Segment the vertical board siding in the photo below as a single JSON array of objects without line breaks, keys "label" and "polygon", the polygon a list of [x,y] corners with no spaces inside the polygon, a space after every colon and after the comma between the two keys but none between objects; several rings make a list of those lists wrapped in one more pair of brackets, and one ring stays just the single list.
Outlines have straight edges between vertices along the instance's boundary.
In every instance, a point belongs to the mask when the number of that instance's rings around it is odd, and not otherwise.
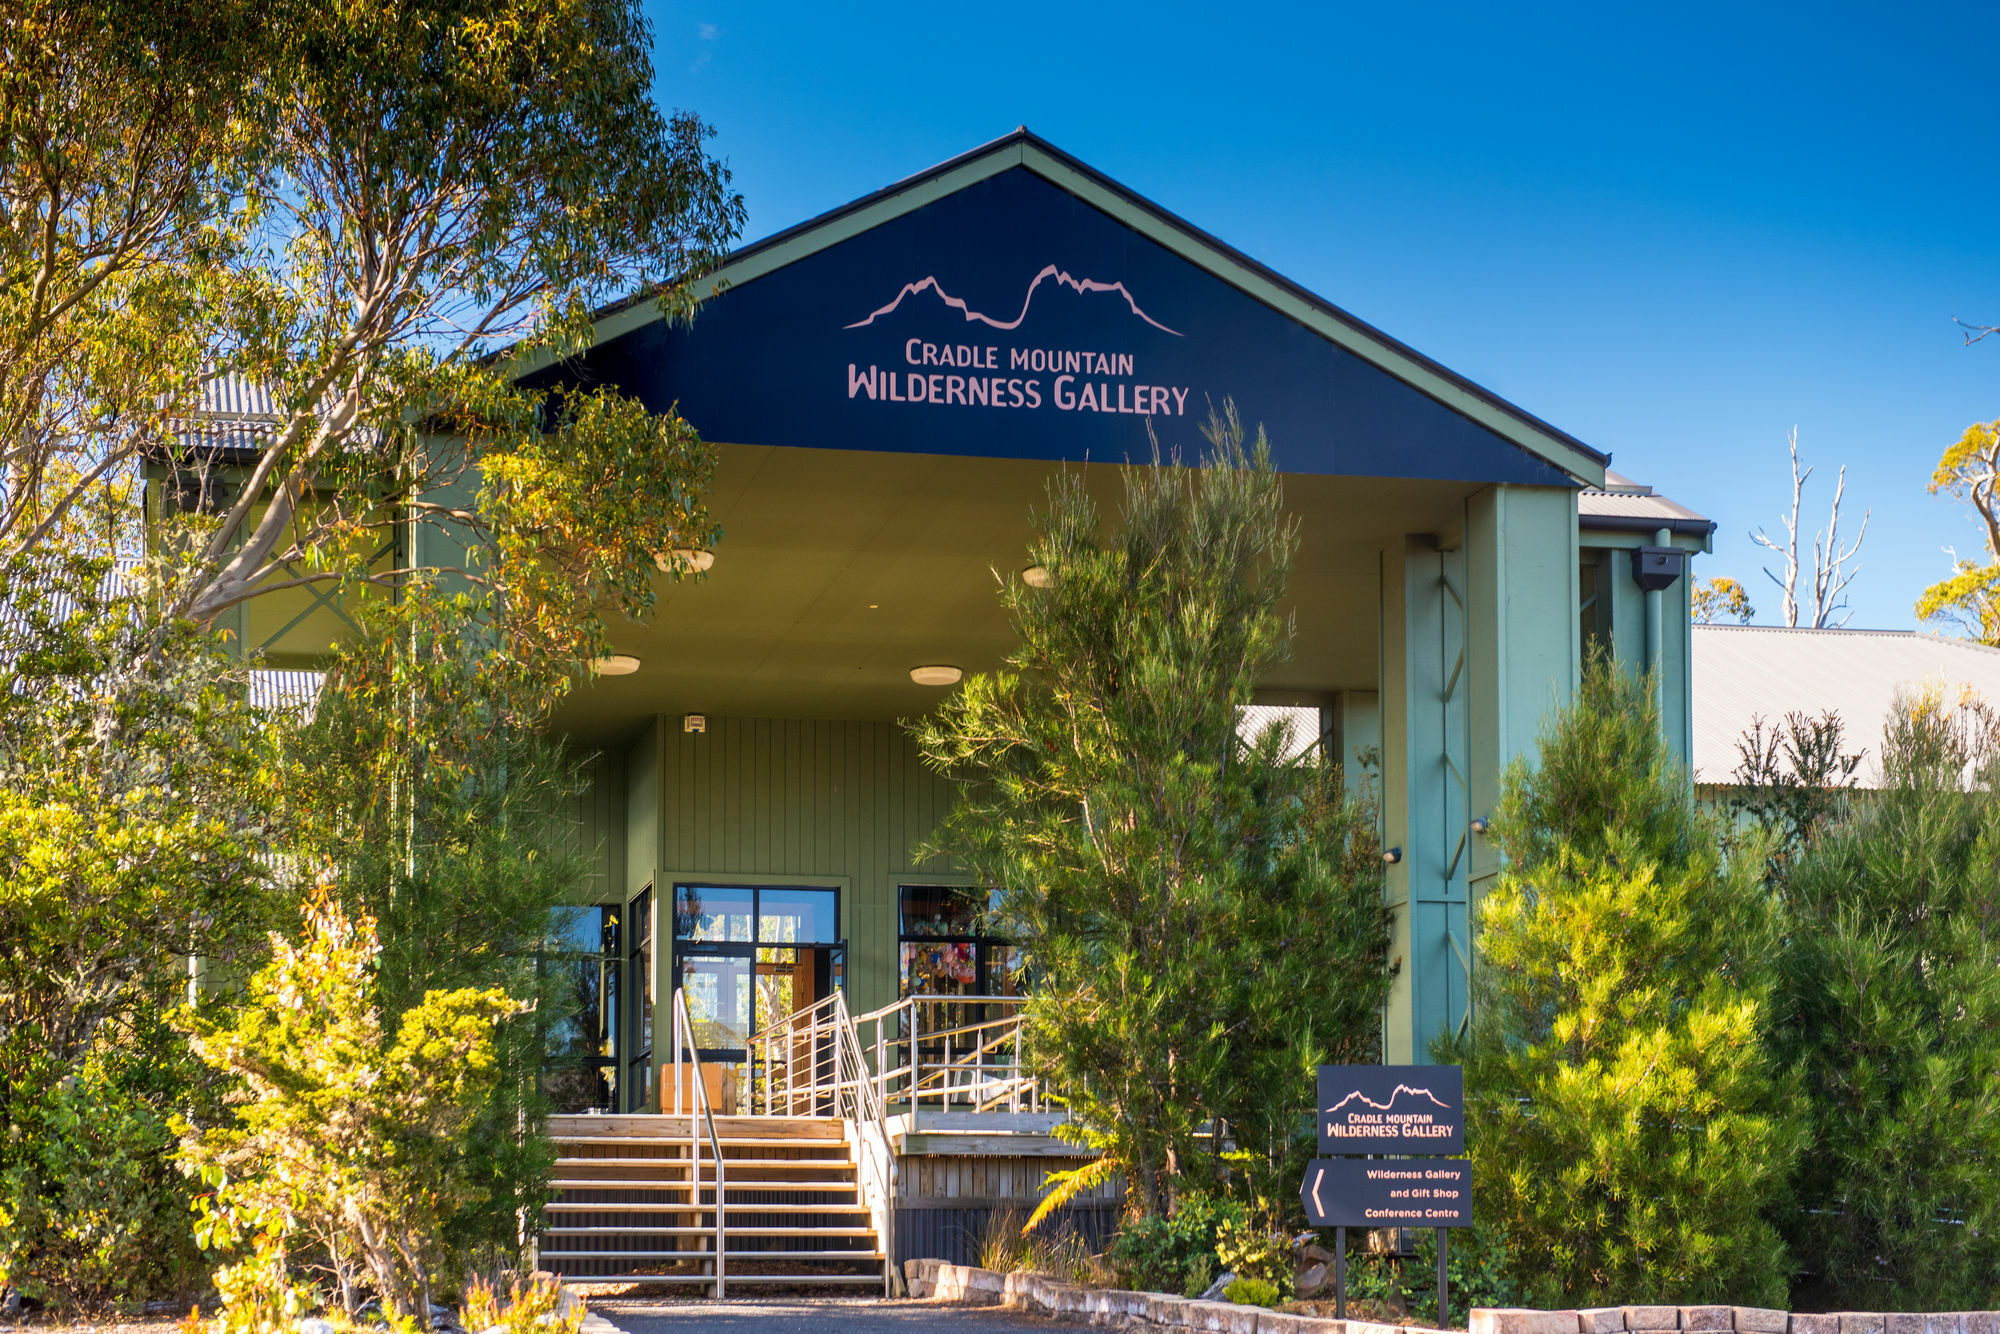
[{"label": "vertical board siding", "polygon": [[[706,734],[686,734],[675,719],[665,719],[628,755],[627,786],[633,800],[628,867],[646,837],[635,805],[646,797],[657,803],[658,851],[643,858],[649,868],[657,864],[662,894],[675,879],[709,875],[783,883],[839,882],[843,887],[840,928],[848,942],[850,1005],[857,1014],[892,1002],[897,992],[896,893],[899,884],[940,872],[915,863],[910,852],[950,807],[952,786],[924,768],[912,744],[896,724],[710,717]],[[659,745],[658,780],[645,771],[652,741]],[[627,871],[633,890],[646,883]]]}]

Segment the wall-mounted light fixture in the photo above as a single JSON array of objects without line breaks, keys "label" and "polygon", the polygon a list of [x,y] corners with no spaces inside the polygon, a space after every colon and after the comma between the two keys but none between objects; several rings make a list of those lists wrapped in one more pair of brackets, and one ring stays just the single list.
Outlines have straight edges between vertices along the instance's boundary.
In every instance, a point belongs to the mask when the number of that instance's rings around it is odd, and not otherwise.
[{"label": "wall-mounted light fixture", "polygon": [[1402,859],[1402,850],[1399,846],[1387,848],[1383,853],[1382,857],[1384,862],[1391,865],[1398,864]]},{"label": "wall-mounted light fixture", "polygon": [[962,669],[956,666],[945,664],[932,664],[914,667],[910,671],[910,677],[916,684],[928,686],[950,686],[959,682],[963,674]]},{"label": "wall-mounted light fixture", "polygon": [[604,676],[625,676],[633,674],[639,669],[640,661],[635,655],[614,654],[595,659],[592,665],[596,674]]},{"label": "wall-mounted light fixture", "polygon": [[1473,819],[1470,823],[1470,827],[1473,832],[1482,836],[1488,833],[1490,827],[1487,819],[1482,816]]}]

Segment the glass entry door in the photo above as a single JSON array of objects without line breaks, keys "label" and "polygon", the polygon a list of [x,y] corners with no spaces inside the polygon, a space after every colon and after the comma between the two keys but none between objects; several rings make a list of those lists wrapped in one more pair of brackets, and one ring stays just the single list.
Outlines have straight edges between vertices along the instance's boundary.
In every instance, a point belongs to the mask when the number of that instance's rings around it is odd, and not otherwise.
[{"label": "glass entry door", "polygon": [[779,886],[705,885],[677,884],[673,915],[676,984],[684,989],[700,1071],[712,1108],[721,1115],[748,1109],[749,1038],[762,1029],[831,995],[844,985],[845,948],[837,933],[838,892],[834,889]]}]

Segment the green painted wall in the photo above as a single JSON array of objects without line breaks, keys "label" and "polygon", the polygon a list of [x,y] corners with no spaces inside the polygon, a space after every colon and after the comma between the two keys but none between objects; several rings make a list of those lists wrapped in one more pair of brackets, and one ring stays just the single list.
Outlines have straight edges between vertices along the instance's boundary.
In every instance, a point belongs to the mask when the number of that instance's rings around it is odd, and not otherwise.
[{"label": "green painted wall", "polygon": [[[657,719],[625,756],[627,826],[625,879],[628,897],[653,883],[663,897],[674,883],[705,879],[725,882],[827,886],[840,890],[839,929],[848,941],[849,1003],[856,1014],[894,1002],[897,988],[897,887],[909,883],[957,879],[911,859],[911,846],[932,830],[948,808],[951,788],[921,765],[913,746],[894,723],[709,717],[705,734],[687,733],[678,717]],[[661,997],[672,995],[663,975]]]}]

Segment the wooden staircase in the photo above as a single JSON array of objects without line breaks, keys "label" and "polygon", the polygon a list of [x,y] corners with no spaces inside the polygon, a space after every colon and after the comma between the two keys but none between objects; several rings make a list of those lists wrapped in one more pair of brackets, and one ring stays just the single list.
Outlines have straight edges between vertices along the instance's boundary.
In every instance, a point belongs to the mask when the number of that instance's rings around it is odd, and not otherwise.
[{"label": "wooden staircase", "polygon": [[861,1188],[855,1152],[840,1119],[805,1117],[715,1117],[714,1130],[723,1161],[718,1200],[717,1167],[702,1118],[683,1114],[551,1117],[550,1130],[559,1154],[539,1242],[539,1264],[565,1281],[701,1286],[716,1295],[736,1286],[890,1287],[890,1268]]}]

